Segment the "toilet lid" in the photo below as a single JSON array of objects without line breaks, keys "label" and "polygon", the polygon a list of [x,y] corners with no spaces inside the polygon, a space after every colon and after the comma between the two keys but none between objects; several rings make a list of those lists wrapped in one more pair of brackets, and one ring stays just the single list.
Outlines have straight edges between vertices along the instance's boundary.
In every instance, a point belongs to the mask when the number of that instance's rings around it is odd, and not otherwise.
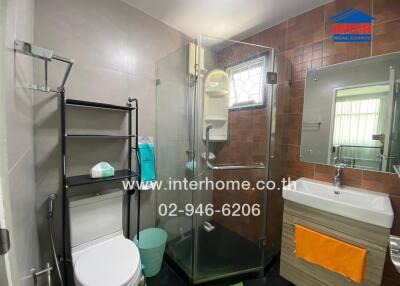
[{"label": "toilet lid", "polygon": [[135,244],[131,241],[121,237],[103,243],[88,249],[78,257],[74,265],[74,269],[75,277],[81,285],[90,286],[124,286],[129,284],[141,270],[139,252]]}]

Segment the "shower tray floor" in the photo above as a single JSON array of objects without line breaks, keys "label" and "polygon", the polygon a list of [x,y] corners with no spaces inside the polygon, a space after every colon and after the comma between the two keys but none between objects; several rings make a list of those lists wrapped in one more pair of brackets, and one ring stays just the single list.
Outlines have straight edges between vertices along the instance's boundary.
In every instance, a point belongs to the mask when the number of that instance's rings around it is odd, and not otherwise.
[{"label": "shower tray floor", "polygon": [[[270,264],[274,258],[278,255],[279,250],[275,249],[260,249],[257,244],[247,239],[215,222],[211,222],[215,227],[214,231],[208,232],[201,226],[198,233],[198,248],[195,281],[203,281],[219,279],[225,276],[231,276],[245,272],[251,272],[259,270]],[[185,272],[189,279],[193,279],[192,262],[192,241],[191,236],[184,240],[178,238],[168,243],[167,250],[168,256]],[[262,255],[264,251],[264,262],[262,266]]]}]

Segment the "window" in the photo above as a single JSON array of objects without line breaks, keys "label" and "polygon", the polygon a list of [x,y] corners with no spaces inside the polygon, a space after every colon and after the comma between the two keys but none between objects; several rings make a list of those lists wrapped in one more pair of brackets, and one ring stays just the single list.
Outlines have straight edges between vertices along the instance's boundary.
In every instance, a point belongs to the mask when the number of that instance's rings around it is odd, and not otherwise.
[{"label": "window", "polygon": [[247,107],[251,107],[264,106],[265,102],[265,95],[264,91],[265,85],[265,67],[266,57],[262,56],[231,67],[227,68],[227,72],[230,80],[230,86],[229,105],[231,109]]}]

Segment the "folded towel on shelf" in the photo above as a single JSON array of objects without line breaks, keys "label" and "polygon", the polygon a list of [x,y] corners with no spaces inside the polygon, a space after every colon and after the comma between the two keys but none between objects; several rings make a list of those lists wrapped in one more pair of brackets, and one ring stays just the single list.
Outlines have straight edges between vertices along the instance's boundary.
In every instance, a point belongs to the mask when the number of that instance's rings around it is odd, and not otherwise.
[{"label": "folded towel on shelf", "polygon": [[100,178],[114,176],[115,174],[115,169],[107,162],[100,162],[91,168],[91,173],[90,171],[91,177],[92,178]]},{"label": "folded towel on shelf", "polygon": [[328,236],[296,224],[295,227],[295,241],[296,257],[300,258],[329,270],[340,274],[355,282],[359,283],[363,282],[365,273],[367,250],[347,243]]}]

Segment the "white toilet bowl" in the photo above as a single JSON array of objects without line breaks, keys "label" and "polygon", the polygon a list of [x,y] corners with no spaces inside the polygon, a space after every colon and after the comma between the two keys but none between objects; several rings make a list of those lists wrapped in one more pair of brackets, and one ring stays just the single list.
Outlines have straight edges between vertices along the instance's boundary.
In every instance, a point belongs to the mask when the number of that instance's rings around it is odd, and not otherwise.
[{"label": "white toilet bowl", "polygon": [[120,234],[92,243],[73,252],[72,255],[75,282],[76,286],[138,286],[141,274],[141,267],[139,251],[134,243],[126,238],[120,232]]},{"label": "white toilet bowl", "polygon": [[69,206],[70,208],[71,252],[73,265],[75,286],[138,286],[142,275],[141,270],[141,264],[139,251],[136,245],[131,241],[124,237],[122,229],[122,192],[113,192],[113,193],[89,197],[70,200]]}]

